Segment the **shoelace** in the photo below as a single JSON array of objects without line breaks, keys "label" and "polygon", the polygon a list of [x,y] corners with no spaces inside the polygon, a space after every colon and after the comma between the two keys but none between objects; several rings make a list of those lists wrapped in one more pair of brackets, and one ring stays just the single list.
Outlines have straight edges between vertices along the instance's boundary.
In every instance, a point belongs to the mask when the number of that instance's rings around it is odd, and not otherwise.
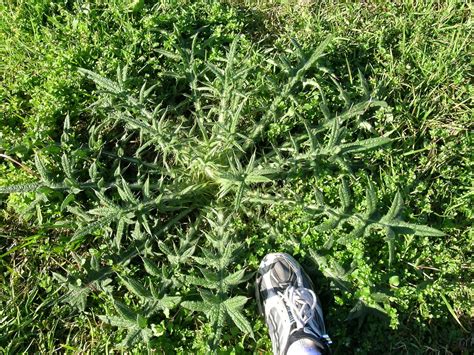
[{"label": "shoelace", "polygon": [[[317,297],[313,290],[302,287],[297,288],[293,286],[289,286],[282,295],[285,302],[289,307],[296,321],[298,329],[304,328],[309,321],[314,317],[315,312],[317,312],[316,308],[317,304]],[[333,344],[330,338],[327,334],[321,334],[320,337],[327,345]]]},{"label": "shoelace", "polygon": [[301,328],[305,326],[313,317],[316,310],[317,300],[315,293],[310,289],[302,287],[296,288],[293,286],[289,286],[282,295],[285,302],[289,307],[292,312],[297,323],[297,328]]}]

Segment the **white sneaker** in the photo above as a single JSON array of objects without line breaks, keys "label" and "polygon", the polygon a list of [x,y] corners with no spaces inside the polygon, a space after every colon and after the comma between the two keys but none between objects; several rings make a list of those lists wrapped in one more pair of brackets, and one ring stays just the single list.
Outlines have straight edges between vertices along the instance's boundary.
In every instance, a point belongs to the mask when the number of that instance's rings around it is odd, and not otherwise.
[{"label": "white sneaker", "polygon": [[313,289],[311,281],[297,261],[290,255],[283,253],[267,254],[260,265],[257,276],[256,293],[260,313],[264,315],[269,329],[274,355],[286,354],[290,346],[295,342],[304,339],[311,339],[322,354],[330,351],[328,346],[332,343],[326,332],[321,305]]}]

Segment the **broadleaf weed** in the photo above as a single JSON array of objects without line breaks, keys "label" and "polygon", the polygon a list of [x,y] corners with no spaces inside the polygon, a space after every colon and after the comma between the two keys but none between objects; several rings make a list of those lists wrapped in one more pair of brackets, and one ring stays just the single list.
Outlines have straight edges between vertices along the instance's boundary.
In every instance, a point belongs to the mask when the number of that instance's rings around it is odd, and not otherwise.
[{"label": "broadleaf weed", "polygon": [[[209,337],[209,351],[218,347],[224,327],[233,324],[241,331],[253,337],[252,327],[242,311],[247,302],[247,291],[238,285],[247,283],[246,245],[239,234],[238,221],[252,218],[256,209],[269,209],[278,206],[288,209],[298,207],[318,223],[320,231],[338,230],[337,243],[344,244],[359,240],[376,229],[386,232],[390,264],[394,259],[395,240],[399,234],[442,236],[440,231],[401,220],[402,198],[398,192],[385,215],[378,212],[385,209],[378,201],[375,185],[369,180],[367,184],[365,210],[358,210],[351,194],[351,179],[355,179],[353,163],[366,153],[391,143],[390,137],[356,137],[354,123],[370,111],[387,105],[371,96],[366,82],[362,80],[363,97],[354,102],[332,75],[320,64],[333,39],[327,38],[308,56],[298,46],[289,56],[276,60],[255,49],[240,54],[238,40],[232,42],[225,57],[207,61],[196,51],[196,35],[189,48],[177,46],[174,51],[160,49],[158,53],[177,62],[173,72],[163,74],[175,79],[175,89],[144,84],[136,89],[128,78],[127,67],[119,68],[114,81],[87,69],[79,71],[96,84],[98,100],[91,110],[94,118],[88,130],[88,147],[75,143],[68,136],[72,123],[67,117],[62,141],[67,147],[64,152],[49,155],[47,165],[41,152],[35,155],[35,165],[41,181],[22,185],[1,187],[0,193],[35,191],[56,200],[66,212],[63,217],[78,227],[69,239],[71,249],[93,240],[109,249],[100,253],[101,261],[85,269],[86,284],[77,283],[81,278],[58,276],[68,287],[68,301],[83,310],[91,291],[103,292],[113,299],[116,314],[99,317],[110,325],[129,329],[122,345],[131,346],[140,340],[148,344],[154,333],[150,326],[160,310],[166,318],[181,300],[179,311],[203,313],[214,331]],[[316,175],[324,177],[328,172],[341,178],[338,205],[328,203],[318,187],[314,186],[315,200],[307,201],[286,186],[293,179]],[[346,292],[352,292],[346,272],[338,265],[329,265],[325,258],[310,250],[319,267]],[[313,97],[320,101],[321,112],[309,114],[302,112],[299,94]],[[124,286],[137,301],[139,312],[121,301],[120,286]],[[328,100],[325,91],[330,86],[339,92],[342,102],[336,106]],[[255,225],[272,225],[273,221],[263,213],[263,220],[252,220]],[[262,63],[253,69],[246,60],[247,55]],[[282,70],[278,75],[272,75],[276,65]],[[167,283],[166,278],[172,280],[158,291],[154,287]],[[288,118],[288,127],[280,128]],[[361,309],[356,305],[354,314]]]}]

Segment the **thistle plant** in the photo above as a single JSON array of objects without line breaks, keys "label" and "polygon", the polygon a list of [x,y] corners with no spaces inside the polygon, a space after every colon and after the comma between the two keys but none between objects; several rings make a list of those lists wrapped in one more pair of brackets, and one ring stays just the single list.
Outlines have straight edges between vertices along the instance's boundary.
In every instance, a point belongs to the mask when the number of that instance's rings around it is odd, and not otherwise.
[{"label": "thistle plant", "polygon": [[[355,137],[351,132],[370,113],[387,104],[375,98],[360,74],[362,96],[354,100],[343,89],[335,77],[321,63],[331,41],[328,37],[309,55],[296,44],[290,57],[273,58],[255,48],[251,54],[261,62],[255,68],[245,63],[244,54],[239,54],[237,40],[231,43],[226,56],[209,62],[198,48],[196,36],[189,46],[177,46],[174,51],[159,50],[160,54],[175,62],[173,70],[164,73],[157,83],[138,88],[128,76],[128,68],[118,68],[116,78],[111,80],[87,69],[80,69],[81,73],[96,84],[98,100],[89,110],[92,120],[86,132],[78,129],[66,118],[58,154],[36,153],[35,164],[40,180],[23,185],[0,187],[0,193],[35,191],[40,202],[57,203],[62,213],[55,225],[69,230],[67,243],[72,250],[92,241],[105,246],[82,265],[82,273],[57,277],[65,286],[64,300],[82,309],[86,309],[90,292],[103,292],[116,310],[99,318],[110,325],[129,329],[122,344],[129,347],[140,340],[147,344],[157,335],[150,324],[170,316],[170,312],[185,314],[195,312],[211,323],[210,349],[217,349],[224,327],[233,325],[252,337],[253,331],[243,309],[250,295],[245,286],[251,273],[245,261],[248,251],[236,226],[244,220],[259,227],[273,222],[264,211],[277,205],[286,208],[302,207],[309,217],[318,221],[320,230],[329,230],[344,224],[346,232],[334,240],[342,244],[369,234],[376,228],[385,231],[390,261],[394,259],[395,238],[400,234],[443,235],[434,229],[401,220],[402,196],[397,192],[388,211],[379,205],[375,185],[367,179],[365,211],[356,211],[350,187],[354,174],[353,162],[360,156],[391,143],[389,136]],[[314,187],[314,202],[310,203],[285,188],[293,179],[328,173],[328,165],[341,180],[339,207],[327,203],[318,186]],[[306,112],[300,109],[303,95],[318,97],[320,112]],[[343,102],[342,109],[326,99],[328,87],[338,92]],[[127,306],[122,299],[124,288],[132,295]],[[313,253],[317,263],[325,270],[324,259]]]}]

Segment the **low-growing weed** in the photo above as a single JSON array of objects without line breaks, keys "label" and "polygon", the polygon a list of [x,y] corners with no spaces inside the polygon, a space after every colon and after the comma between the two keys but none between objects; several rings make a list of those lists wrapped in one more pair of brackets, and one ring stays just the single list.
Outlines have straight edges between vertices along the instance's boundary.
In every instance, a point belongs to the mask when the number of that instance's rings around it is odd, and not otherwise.
[{"label": "low-growing weed", "polygon": [[[388,136],[363,137],[366,133],[356,134],[370,114],[387,104],[373,97],[361,73],[359,77],[362,95],[354,99],[322,65],[322,59],[331,44],[330,36],[309,54],[296,44],[288,57],[271,57],[255,48],[239,53],[238,39],[232,42],[226,56],[206,61],[196,48],[197,34],[188,47],[177,46],[170,50],[160,49],[158,53],[177,62],[173,71],[161,74],[174,80],[173,88],[145,83],[138,89],[133,85],[137,80],[128,78],[127,67],[118,68],[115,80],[107,79],[85,68],[79,71],[97,84],[98,99],[91,109],[92,123],[86,132],[81,132],[88,145],[72,133],[73,124],[66,118],[60,144],[56,148],[37,152],[34,158],[39,181],[0,188],[1,193],[36,192],[37,223],[42,224],[42,208],[48,207],[49,218],[57,216],[50,227],[74,231],[62,242],[71,252],[90,244],[98,247],[87,259],[81,259],[79,273],[70,269],[66,274],[56,273],[56,278],[65,286],[63,300],[84,312],[92,296],[112,302],[114,310],[98,317],[105,323],[128,330],[121,345],[128,347],[141,343],[148,347],[159,346],[159,339],[166,331],[156,329],[162,320],[185,316],[195,329],[204,318],[211,325],[207,336],[210,351],[218,348],[224,328],[233,325],[251,338],[255,335],[243,309],[250,295],[247,255],[252,254],[238,225],[251,224],[255,229],[266,230],[277,222],[267,211],[276,208],[287,210],[301,209],[308,218],[317,221],[317,231],[339,230],[324,246],[329,250],[333,243],[345,245],[374,234],[386,242],[388,266],[393,262],[397,235],[442,236],[442,231],[401,220],[402,196],[396,193],[390,206],[381,205],[371,178],[366,178],[366,195],[363,209],[354,209],[350,182],[365,168],[361,165],[363,154],[391,143]],[[316,176],[323,181],[327,174],[340,180],[338,203],[329,203],[318,185],[313,186],[313,198],[307,199],[287,187],[291,181]],[[390,296],[364,289],[351,317],[359,317],[363,306],[386,312],[379,304]],[[326,276],[344,286],[344,273],[334,270],[315,249],[309,252]],[[300,101],[309,99],[319,102],[320,111],[306,111]],[[340,103],[325,99],[328,88],[339,91]],[[249,58],[260,64],[250,68],[245,58]],[[201,314],[194,322],[189,320],[190,312]]]},{"label": "low-growing weed", "polygon": [[[256,314],[252,276],[266,252],[283,251],[295,255],[316,283],[335,353],[385,353],[468,352],[473,313],[472,234],[472,83],[470,50],[472,6],[465,2],[361,2],[198,0],[57,2],[33,0],[0,2],[0,98],[0,187],[0,266],[0,352],[108,352],[122,347],[135,354],[151,349],[169,353],[205,353],[218,347],[222,353],[265,352],[272,348],[264,320]],[[329,33],[333,39],[314,51]]]}]

